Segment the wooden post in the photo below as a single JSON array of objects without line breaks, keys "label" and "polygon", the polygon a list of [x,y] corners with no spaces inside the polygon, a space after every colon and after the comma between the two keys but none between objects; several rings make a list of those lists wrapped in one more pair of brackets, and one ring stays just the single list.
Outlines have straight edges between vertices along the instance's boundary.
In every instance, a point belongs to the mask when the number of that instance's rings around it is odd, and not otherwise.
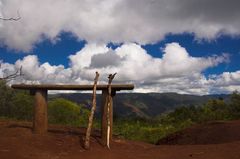
[{"label": "wooden post", "polygon": [[90,112],[88,125],[86,133],[85,143],[84,145],[85,149],[89,149],[90,147],[90,139],[92,126],[94,117],[94,113],[96,108],[96,92],[97,84],[99,76],[99,74],[97,71],[96,74],[94,81],[93,90],[93,94],[92,105],[91,112]]},{"label": "wooden post", "polygon": [[36,90],[35,91],[35,98],[34,113],[33,128],[33,132],[37,134],[43,134],[47,132],[48,126],[47,108],[47,90],[43,89],[38,89]]},{"label": "wooden post", "polygon": [[113,103],[112,98],[114,93],[115,95],[115,89],[113,92],[111,86],[112,81],[117,73],[113,73],[115,74],[109,74],[108,79],[109,79],[108,84],[107,91],[103,90],[103,100],[102,117],[102,135],[103,145],[108,147],[110,150],[110,142],[112,139],[112,134],[113,116]]},{"label": "wooden post", "polygon": [[[113,117],[113,99],[111,95],[109,98],[108,94],[108,90],[103,90],[102,93],[102,108],[101,112],[102,110],[101,116],[102,114],[101,128],[102,144],[105,146],[107,146],[107,135],[108,127],[107,129],[108,125],[107,117],[108,109],[107,111],[108,107],[108,103],[111,103],[109,104],[110,108],[109,111],[110,127],[110,140],[112,140],[112,133]],[[111,101],[108,101],[109,100]]]}]

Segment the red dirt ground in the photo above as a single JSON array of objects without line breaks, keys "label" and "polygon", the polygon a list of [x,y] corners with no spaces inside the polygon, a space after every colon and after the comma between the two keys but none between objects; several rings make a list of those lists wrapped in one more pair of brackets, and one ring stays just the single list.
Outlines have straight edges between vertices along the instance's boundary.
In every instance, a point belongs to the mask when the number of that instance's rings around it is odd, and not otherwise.
[{"label": "red dirt ground", "polygon": [[[173,135],[167,139],[161,141],[161,144],[166,144],[164,145],[154,145],[138,142],[115,139],[111,144],[111,150],[102,147],[100,143],[99,132],[94,132],[94,136],[91,140],[91,149],[87,151],[83,149],[82,144],[83,143],[82,138],[84,135],[84,129],[73,128],[58,126],[50,126],[49,131],[46,135],[37,135],[32,133],[31,127],[31,123],[23,122],[17,122],[2,120],[0,122],[0,159],[78,159],[189,159],[193,158],[200,159],[240,159],[240,121],[220,122],[211,123],[204,125],[197,125],[178,133],[178,135]],[[166,145],[167,144],[173,144],[171,145]]]}]

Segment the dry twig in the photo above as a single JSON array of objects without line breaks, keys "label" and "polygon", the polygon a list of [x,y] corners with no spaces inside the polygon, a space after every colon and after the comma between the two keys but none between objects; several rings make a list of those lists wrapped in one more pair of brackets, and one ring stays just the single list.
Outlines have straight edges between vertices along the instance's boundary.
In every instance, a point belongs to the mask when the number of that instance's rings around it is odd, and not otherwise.
[{"label": "dry twig", "polygon": [[19,13],[19,11],[17,11],[17,17],[13,18],[13,17],[8,18],[2,17],[0,17],[0,20],[9,21],[17,21],[21,19],[21,17]]},{"label": "dry twig", "polygon": [[[9,81],[16,78],[16,77],[24,75],[22,73],[22,67],[21,65],[20,69],[19,69],[15,72],[11,74],[4,77],[0,78],[0,80],[4,80],[8,82]],[[1,65],[0,63],[0,67],[1,69]]]}]

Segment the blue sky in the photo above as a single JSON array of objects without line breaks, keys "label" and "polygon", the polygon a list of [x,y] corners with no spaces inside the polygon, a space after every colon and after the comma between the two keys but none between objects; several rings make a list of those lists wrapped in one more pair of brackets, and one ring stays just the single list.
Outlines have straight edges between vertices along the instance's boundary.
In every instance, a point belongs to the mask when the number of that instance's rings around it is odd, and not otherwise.
[{"label": "blue sky", "polygon": [[[187,0],[180,4],[175,0],[130,1],[124,0],[109,1],[105,0],[101,2],[95,1],[71,1],[38,0],[34,1],[28,0],[14,0],[10,1],[0,0],[0,17],[15,17],[18,10],[22,19],[18,21],[0,21],[0,59],[2,64],[0,70],[0,76],[4,76],[22,66],[25,76],[15,80],[10,83],[60,83],[91,83],[96,69],[101,75],[100,82],[104,83],[108,73],[118,72],[117,83],[134,83],[136,87],[135,92],[172,92],[192,94],[211,94],[230,93],[235,90],[240,90],[240,67],[239,63],[240,57],[240,13],[237,0],[226,1],[222,0],[214,0],[210,2],[206,0],[192,2]],[[49,3],[53,3],[54,7],[50,7]]]},{"label": "blue sky", "polygon": [[[227,53],[230,55],[230,59],[229,63],[225,63],[217,66],[217,67],[210,68],[204,71],[204,75],[214,74],[218,74],[228,71],[232,72],[240,69],[239,61],[240,59],[240,36],[235,37],[227,36],[221,36],[216,39],[211,41],[201,40],[202,41],[195,40],[193,35],[189,34],[182,34],[178,35],[169,35],[162,41],[152,44],[142,45],[143,48],[146,49],[149,54],[154,57],[161,58],[163,53],[161,50],[167,43],[176,42],[185,48],[191,53],[191,56],[197,57],[210,56],[216,54]],[[87,41],[79,41],[69,33],[61,33],[60,39],[57,43],[53,43],[47,39],[40,43],[35,46],[33,50],[29,53],[13,50],[3,47],[0,48],[0,57],[4,62],[15,63],[16,60],[21,59],[29,54],[33,54],[38,56],[41,63],[48,62],[53,65],[59,65],[61,64],[68,68],[69,65],[68,56],[75,53],[83,48]],[[121,44],[115,44],[109,43],[109,47],[115,48]]]}]

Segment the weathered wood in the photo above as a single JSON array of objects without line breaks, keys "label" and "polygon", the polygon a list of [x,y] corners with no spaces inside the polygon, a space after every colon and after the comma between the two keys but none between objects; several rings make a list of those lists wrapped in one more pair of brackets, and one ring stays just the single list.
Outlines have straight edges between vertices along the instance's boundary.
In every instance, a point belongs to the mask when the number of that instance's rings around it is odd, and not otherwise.
[{"label": "weathered wood", "polygon": [[90,147],[90,138],[92,126],[94,115],[94,114],[96,107],[96,92],[97,84],[99,76],[99,74],[97,71],[96,74],[94,81],[93,94],[92,105],[91,112],[90,112],[88,125],[86,133],[85,143],[84,145],[85,149],[89,149]]},{"label": "weathered wood", "polygon": [[113,116],[112,111],[113,107],[112,98],[112,90],[111,85],[112,81],[117,73],[113,74],[109,74],[108,79],[109,79],[108,84],[108,93],[107,108],[107,146],[110,150],[110,141],[112,138],[112,128]]},{"label": "weathered wood", "polygon": [[35,90],[35,100],[34,113],[33,128],[33,132],[39,134],[43,134],[47,132],[48,126],[47,108],[47,90]]},{"label": "weathered wood", "polygon": [[109,138],[110,142],[112,140],[113,132],[113,97],[115,96],[115,92],[114,94],[112,90],[111,96],[108,97],[110,101],[108,102],[110,103],[109,108],[109,121],[110,121],[109,125],[110,131]]},{"label": "weathered wood", "polygon": [[[63,85],[45,84],[29,85],[23,84],[16,84],[12,85],[12,88],[17,89],[27,89],[31,90],[38,89],[57,90],[93,90],[93,85]],[[125,90],[130,90],[134,89],[134,85],[132,84],[113,84],[112,86],[111,84],[111,89],[116,91]],[[108,89],[108,85],[97,85],[97,90],[103,90]]]},{"label": "weathered wood", "polygon": [[107,146],[107,138],[108,134],[107,136],[108,128],[108,118],[107,120],[108,114],[107,116],[108,112],[108,104],[110,104],[109,107],[110,108],[109,111],[110,127],[110,141],[112,138],[112,133],[113,117],[113,96],[108,97],[108,90],[103,90],[102,93],[102,107],[101,112],[102,110],[101,115],[102,115],[101,118],[102,118],[101,125],[101,130],[102,144],[105,146]]}]

